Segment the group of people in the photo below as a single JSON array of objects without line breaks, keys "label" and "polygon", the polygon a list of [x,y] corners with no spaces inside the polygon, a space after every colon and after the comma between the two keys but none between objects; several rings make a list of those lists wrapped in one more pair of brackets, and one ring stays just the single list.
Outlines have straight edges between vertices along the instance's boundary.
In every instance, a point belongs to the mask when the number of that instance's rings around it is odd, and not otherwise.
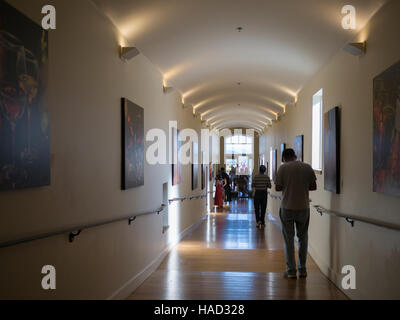
[{"label": "group of people", "polygon": [[[317,190],[316,176],[313,169],[310,165],[297,160],[297,157],[293,149],[286,149],[282,155],[284,164],[279,169],[276,175],[274,183],[277,192],[282,192],[282,199],[280,213],[280,217],[284,242],[284,249],[287,269],[286,267],[285,277],[291,279],[297,279],[297,274],[301,278],[307,278],[307,270],[306,265],[308,246],[308,230],[310,218],[310,205],[309,192]],[[253,177],[252,186],[254,193],[254,203],[257,228],[264,228],[268,195],[268,191],[272,186],[270,178],[266,174],[267,168],[262,164],[258,174]],[[296,231],[299,243],[298,262],[296,267],[294,236]],[[216,198],[223,189],[223,185],[221,181],[217,181],[217,186]],[[222,187],[218,187],[219,183]]]},{"label": "group of people", "polygon": [[231,200],[232,184],[232,180],[230,176],[226,173],[225,168],[221,168],[219,173],[216,178],[216,190],[214,202],[214,205],[218,207],[219,208],[223,208],[223,206],[224,200],[230,202]]}]

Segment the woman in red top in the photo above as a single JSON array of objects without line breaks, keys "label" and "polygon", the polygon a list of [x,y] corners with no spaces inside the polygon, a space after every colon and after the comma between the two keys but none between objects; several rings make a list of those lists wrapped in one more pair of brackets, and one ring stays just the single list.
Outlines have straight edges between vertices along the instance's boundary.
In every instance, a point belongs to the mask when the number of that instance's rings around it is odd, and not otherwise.
[{"label": "woman in red top", "polygon": [[223,208],[223,184],[220,176],[218,175],[216,179],[216,191],[215,195],[214,204],[216,206],[218,206],[218,208]]}]

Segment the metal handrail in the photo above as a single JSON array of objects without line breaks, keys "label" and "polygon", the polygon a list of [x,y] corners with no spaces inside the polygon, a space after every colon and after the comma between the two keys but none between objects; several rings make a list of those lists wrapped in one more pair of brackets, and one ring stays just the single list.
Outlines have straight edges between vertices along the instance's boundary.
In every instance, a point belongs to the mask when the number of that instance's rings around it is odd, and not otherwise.
[{"label": "metal handrail", "polygon": [[[353,228],[354,226],[356,221],[365,223],[393,230],[400,230],[400,225],[396,224],[389,223],[375,219],[362,217],[358,216],[345,214],[326,209],[323,207],[319,205],[313,205],[313,206],[320,215],[327,214],[333,216],[334,216],[345,219]],[[268,192],[269,196],[273,199],[283,200],[282,199],[282,197],[277,195],[272,194]],[[310,204],[312,202],[311,198],[310,200]]]},{"label": "metal handrail", "polygon": [[168,200],[169,204],[174,203],[172,202],[180,201],[182,202],[186,200],[190,200],[194,199],[205,198],[207,197],[208,193],[204,194],[194,195],[187,196],[176,198],[170,199]]},{"label": "metal handrail", "polygon": [[357,221],[385,228],[399,231],[400,229],[400,225],[396,224],[389,223],[374,219],[351,215],[339,213],[331,210],[325,209],[324,207],[317,205],[312,206],[314,207],[321,216],[324,214],[328,214],[329,215],[338,217],[343,218],[354,227],[355,221]]},{"label": "metal handrail", "polygon": [[117,222],[127,220],[130,226],[134,220],[135,221],[137,217],[156,213],[159,214],[163,211],[166,205],[162,204],[159,208],[153,210],[141,212],[124,216],[119,218],[112,219],[96,223],[64,229],[57,231],[45,233],[40,234],[29,237],[19,239],[11,241],[5,242],[0,243],[0,248],[9,247],[29,242],[43,239],[63,234],[69,234],[69,242],[73,242],[75,238],[81,234],[83,230],[86,230],[92,228],[114,223]]}]

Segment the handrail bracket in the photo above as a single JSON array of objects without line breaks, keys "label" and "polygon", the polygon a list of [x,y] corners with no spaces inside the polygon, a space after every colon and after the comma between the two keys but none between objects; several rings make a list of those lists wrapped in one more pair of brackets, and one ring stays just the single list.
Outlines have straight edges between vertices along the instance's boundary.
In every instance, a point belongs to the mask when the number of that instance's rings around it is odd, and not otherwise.
[{"label": "handrail bracket", "polygon": [[350,223],[352,227],[354,227],[355,221],[347,217],[344,219],[349,223]]},{"label": "handrail bracket", "polygon": [[70,243],[74,242],[75,238],[76,237],[77,237],[81,234],[82,230],[78,230],[78,231],[74,233],[75,232],[70,232],[69,235],[69,241]]}]

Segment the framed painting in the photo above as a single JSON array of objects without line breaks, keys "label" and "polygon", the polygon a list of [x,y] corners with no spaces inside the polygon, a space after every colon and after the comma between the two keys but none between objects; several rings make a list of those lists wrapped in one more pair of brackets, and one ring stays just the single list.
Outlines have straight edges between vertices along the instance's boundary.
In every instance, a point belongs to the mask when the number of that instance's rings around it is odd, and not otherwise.
[{"label": "framed painting", "polygon": [[203,151],[202,155],[201,170],[201,188],[203,191],[206,187],[207,179],[207,166],[204,161],[205,161],[205,154]]},{"label": "framed painting", "polygon": [[172,133],[171,131],[172,137],[172,142],[173,158],[173,162],[171,166],[172,168],[172,184],[173,186],[177,185],[181,183],[181,163],[179,160],[179,151],[182,143],[179,138],[179,132],[176,128],[172,128]]},{"label": "framed painting", "polygon": [[294,142],[294,150],[298,161],[304,162],[304,135],[300,135],[300,136],[295,137]]},{"label": "framed painting", "polygon": [[284,160],[283,162],[283,153],[286,149],[286,144],[284,143],[282,144],[281,145],[280,156],[281,160],[281,164],[283,164]]},{"label": "framed painting", "polygon": [[199,166],[199,158],[198,143],[194,142],[192,144],[192,190],[196,190],[198,187]]},{"label": "framed painting", "polygon": [[264,165],[265,165],[265,159],[264,154],[260,154],[259,157],[259,166]]},{"label": "framed painting", "polygon": [[374,78],[373,83],[373,174],[373,191],[379,193],[386,194],[392,196],[400,196],[400,60],[378,76]]},{"label": "framed painting", "polygon": [[0,190],[8,190],[41,187],[50,185],[50,153],[49,130],[49,109],[47,103],[48,53],[48,32],[4,1],[0,1]]},{"label": "framed painting", "polygon": [[138,187],[144,185],[144,109],[125,98],[122,98],[122,153],[122,189],[125,190]]},{"label": "framed painting", "polygon": [[339,107],[335,107],[328,112],[324,114],[324,186],[325,190],[338,194],[340,193],[340,112]]},{"label": "framed painting", "polygon": [[270,175],[272,180],[276,180],[275,179],[277,172],[277,151],[276,149],[272,149],[270,153],[270,163],[271,161],[270,168],[271,170]]}]

